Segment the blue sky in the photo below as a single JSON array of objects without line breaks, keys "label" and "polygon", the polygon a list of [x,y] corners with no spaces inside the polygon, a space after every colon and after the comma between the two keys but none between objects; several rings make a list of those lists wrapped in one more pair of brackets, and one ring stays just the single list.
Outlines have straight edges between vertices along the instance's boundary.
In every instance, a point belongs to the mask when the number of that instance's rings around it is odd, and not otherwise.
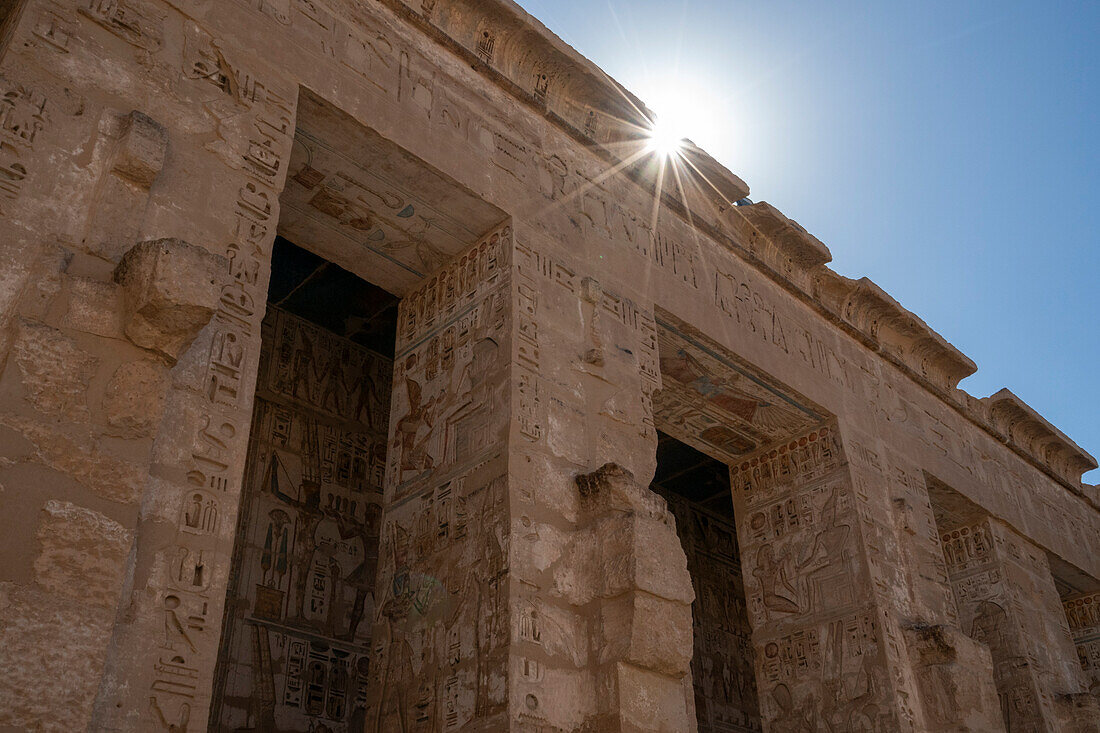
[{"label": "blue sky", "polygon": [[[1100,299],[1100,2],[793,1],[683,0],[519,0],[523,7],[659,112],[693,111],[679,122],[687,134],[749,183],[754,200],[767,200],[806,227],[832,250],[834,270],[850,277],[868,276],[979,364],[979,371],[961,385],[980,398],[1007,386],[1093,455],[1100,455],[1100,349],[1096,324]],[[1085,481],[1100,483],[1100,471],[1092,471]]]}]

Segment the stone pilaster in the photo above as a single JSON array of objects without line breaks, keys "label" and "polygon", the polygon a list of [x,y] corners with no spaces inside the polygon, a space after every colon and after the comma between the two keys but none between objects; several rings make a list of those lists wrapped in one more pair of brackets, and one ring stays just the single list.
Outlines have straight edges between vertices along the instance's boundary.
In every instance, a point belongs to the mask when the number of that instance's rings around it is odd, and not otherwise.
[{"label": "stone pilaster", "polygon": [[942,540],[948,571],[958,603],[961,627],[966,633],[989,648],[1006,731],[1063,731],[1059,718],[1064,715],[1065,695],[1081,692],[1080,672],[1047,559],[1042,551],[997,520],[988,518],[944,532]]},{"label": "stone pilaster", "polygon": [[512,320],[510,265],[513,245],[511,227],[505,225],[451,260],[400,303],[377,585],[365,729],[374,732],[453,729],[502,730],[505,726],[508,675],[509,613],[508,430],[509,426]]},{"label": "stone pilaster", "polygon": [[[131,551],[123,593],[91,724],[95,730],[189,730],[207,725],[247,445],[272,242],[278,220],[278,199],[291,146],[296,90],[271,78],[261,82],[247,69],[231,64],[222,56],[221,66],[195,77],[193,65],[202,62],[190,57],[181,81],[185,92],[209,98],[206,109],[217,119],[216,142],[208,140],[205,147],[184,135],[174,139],[178,161],[221,157],[166,183],[166,195],[179,194],[179,211],[155,209],[147,226],[162,232],[188,232],[189,243],[167,239],[134,251],[115,274],[126,294],[125,332],[134,343],[178,360],[157,435]],[[185,23],[190,54],[213,39],[192,24]],[[206,204],[215,210],[198,215],[187,208],[195,191],[207,190]],[[197,521],[194,506],[203,506],[203,521]],[[192,322],[204,315],[209,323]]]},{"label": "stone pilaster", "polygon": [[858,495],[836,427],[825,425],[758,454],[731,468],[731,484],[756,661],[756,673],[762,716],[771,730],[834,729],[917,730],[922,724],[916,702],[916,688],[905,657],[902,620],[891,603],[878,592],[873,571],[868,500]]}]

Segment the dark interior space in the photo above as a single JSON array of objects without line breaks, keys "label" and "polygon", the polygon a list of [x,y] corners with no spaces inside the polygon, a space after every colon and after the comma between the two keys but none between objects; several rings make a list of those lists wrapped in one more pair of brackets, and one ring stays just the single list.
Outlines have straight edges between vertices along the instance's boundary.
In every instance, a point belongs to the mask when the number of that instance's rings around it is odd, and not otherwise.
[{"label": "dark interior space", "polygon": [[384,356],[392,357],[395,342],[398,298],[371,283],[280,236],[276,238],[273,251],[273,265],[268,295],[270,303],[340,336],[351,340]]},{"label": "dark interior space", "polygon": [[223,638],[211,723],[211,730],[363,730],[366,722],[375,583],[377,573],[398,298],[280,236],[275,242],[248,453]]},{"label": "dark interior space", "polygon": [[657,467],[651,488],[665,499],[676,520],[676,529],[686,556],[696,598],[692,608],[694,645],[692,665],[696,713],[700,733],[756,732],[762,730],[755,682],[752,645],[733,510],[728,466],[669,435],[658,431]]},{"label": "dark interior space", "polygon": [[657,465],[653,485],[662,494],[669,492],[679,495],[705,508],[728,516],[732,522],[733,510],[728,466],[677,439],[658,431]]}]

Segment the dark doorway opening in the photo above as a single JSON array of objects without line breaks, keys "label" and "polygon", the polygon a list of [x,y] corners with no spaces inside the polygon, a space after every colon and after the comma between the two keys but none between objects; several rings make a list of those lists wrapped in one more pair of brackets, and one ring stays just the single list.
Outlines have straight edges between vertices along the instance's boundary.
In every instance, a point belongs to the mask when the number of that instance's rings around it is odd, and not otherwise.
[{"label": "dark doorway opening", "polygon": [[700,733],[720,733],[762,730],[755,682],[751,631],[747,612],[727,465],[662,432],[658,432],[657,467],[651,488],[665,498],[676,520],[677,532],[686,555],[696,597],[692,608],[694,645],[692,665],[696,713]]},{"label": "dark doorway opening", "polygon": [[366,720],[366,695],[370,655],[398,301],[397,297],[279,236],[275,242],[251,430],[210,726],[219,731],[362,730]]}]

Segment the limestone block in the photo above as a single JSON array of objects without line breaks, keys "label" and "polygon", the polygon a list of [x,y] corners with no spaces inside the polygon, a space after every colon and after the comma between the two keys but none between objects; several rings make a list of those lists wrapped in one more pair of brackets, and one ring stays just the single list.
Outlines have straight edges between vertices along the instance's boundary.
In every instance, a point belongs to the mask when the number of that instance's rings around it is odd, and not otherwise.
[{"label": "limestone block", "polygon": [[941,625],[922,625],[904,629],[904,635],[920,693],[926,719],[935,731],[996,731],[1004,729],[999,699],[994,683],[992,661],[988,649],[953,627]]},{"label": "limestone block", "polygon": [[58,330],[38,323],[22,320],[18,325],[18,332],[12,347],[14,360],[19,370],[26,398],[40,411],[69,419],[83,419],[87,413],[87,389],[98,363],[98,359],[78,348],[75,342]]},{"label": "limestone block", "polygon": [[612,689],[617,694],[608,697],[617,703],[612,719],[605,727],[596,726],[595,730],[622,733],[633,733],[695,730],[695,721],[688,718],[688,711],[680,679],[669,677],[622,662],[617,662],[605,669],[600,684]]},{"label": "limestone block", "polygon": [[138,346],[154,350],[175,361],[213,316],[222,289],[228,282],[228,263],[224,257],[177,239],[168,238],[139,243],[125,254],[114,273],[115,281],[123,287],[125,295],[124,333]]},{"label": "limestone block", "polygon": [[49,500],[44,507],[37,534],[40,550],[34,564],[35,578],[38,584],[52,593],[70,597],[91,606],[112,609],[116,606],[126,557],[130,546],[131,535],[123,526],[100,513],[65,501]]},{"label": "limestone block", "polygon": [[168,140],[168,134],[165,128],[147,115],[135,110],[130,112],[122,124],[122,134],[111,171],[145,189],[150,188],[163,166]]},{"label": "limestone block", "polygon": [[669,601],[638,592],[630,592],[605,602],[601,608],[602,647],[599,652],[599,663],[617,659],[679,679],[689,672],[692,653],[692,618],[690,605]]},{"label": "limestone block", "polygon": [[[62,275],[68,267],[74,254],[56,243],[45,246],[39,255],[30,273],[30,286],[22,292],[18,311],[25,317],[33,319],[44,318],[56,296],[61,289]],[[14,267],[17,263],[11,263]]]},{"label": "limestone block", "polygon": [[69,285],[68,306],[62,326],[109,338],[120,338],[124,336],[123,330],[121,289],[116,284],[86,277],[72,277],[67,280]]},{"label": "limestone block", "polygon": [[23,587],[0,583],[0,667],[4,672],[4,685],[0,687],[0,729],[74,731],[87,729],[92,704],[101,676],[114,613],[110,610],[85,604],[69,597],[58,597],[32,587]]},{"label": "limestone block", "polygon": [[145,484],[147,472],[145,466],[138,465],[104,453],[95,441],[86,436],[68,435],[55,425],[49,425],[9,415],[0,415],[0,422],[17,432],[33,446],[33,461],[65,474],[104,499],[125,504],[136,504]]},{"label": "limestone block", "polygon": [[148,358],[124,363],[118,367],[108,383],[103,402],[103,412],[108,423],[125,437],[135,437],[149,435],[160,421],[168,385],[168,371],[163,365]]}]

